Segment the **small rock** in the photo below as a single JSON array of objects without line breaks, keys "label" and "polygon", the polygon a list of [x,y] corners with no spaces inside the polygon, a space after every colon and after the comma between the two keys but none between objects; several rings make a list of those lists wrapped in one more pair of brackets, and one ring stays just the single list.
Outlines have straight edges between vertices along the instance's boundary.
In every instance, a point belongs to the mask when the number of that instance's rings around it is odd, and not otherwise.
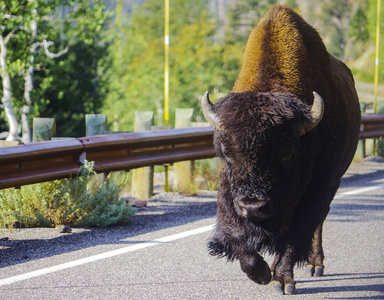
[{"label": "small rock", "polygon": [[128,204],[129,204],[133,207],[139,208],[146,207],[147,207],[147,202],[148,201],[139,199],[132,197],[127,197],[123,200]]},{"label": "small rock", "polygon": [[138,199],[135,199],[130,202],[132,207],[140,208],[145,207],[147,207],[147,201]]},{"label": "small rock", "polygon": [[67,225],[59,225],[61,226],[56,226],[56,230],[57,230],[61,233],[71,233],[72,231],[71,227]]},{"label": "small rock", "polygon": [[124,199],[123,197],[123,202],[124,200],[127,204],[128,206],[133,200],[137,199],[133,197],[125,197]]},{"label": "small rock", "polygon": [[7,237],[2,237],[4,238],[0,238],[0,241],[6,241],[10,239]]}]

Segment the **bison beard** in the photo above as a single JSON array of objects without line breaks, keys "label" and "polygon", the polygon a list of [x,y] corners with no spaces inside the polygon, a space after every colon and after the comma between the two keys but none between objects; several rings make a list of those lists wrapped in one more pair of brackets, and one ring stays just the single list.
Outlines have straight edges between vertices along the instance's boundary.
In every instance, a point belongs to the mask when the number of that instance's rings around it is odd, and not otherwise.
[{"label": "bison beard", "polygon": [[[214,105],[210,102],[208,93],[202,98],[202,107],[205,117],[215,128],[215,149],[222,162],[218,200],[216,229],[209,244],[210,254],[232,260],[239,259],[241,268],[250,279],[260,284],[272,283],[274,290],[280,293],[295,294],[295,282],[293,276],[293,268],[296,263],[306,263],[310,275],[321,276],[323,272],[322,225],[328,213],[330,204],[339,186],[341,178],[351,162],[357,145],[360,122],[360,110],[352,75],[344,64],[328,54],[317,32],[292,10],[284,6],[275,5],[251,34],[245,52],[241,70],[232,92]],[[275,259],[270,268],[262,257],[264,253],[275,254]]]}]

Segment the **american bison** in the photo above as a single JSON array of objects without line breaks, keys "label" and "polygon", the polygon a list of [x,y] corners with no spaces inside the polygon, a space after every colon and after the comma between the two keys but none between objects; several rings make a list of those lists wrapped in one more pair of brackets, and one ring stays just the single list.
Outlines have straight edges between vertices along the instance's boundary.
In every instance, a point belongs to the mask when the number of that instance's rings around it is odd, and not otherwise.
[{"label": "american bison", "polygon": [[[328,53],[317,31],[289,7],[277,5],[272,8],[251,33],[245,51],[240,73],[231,93],[212,104],[207,92],[202,99],[202,109],[206,118],[215,129],[215,148],[222,162],[218,198],[217,221],[214,233],[209,243],[210,254],[231,260],[238,259],[242,270],[256,283],[267,284],[271,281],[274,290],[282,294],[292,294],[296,291],[293,270],[295,264],[306,265],[309,274],[316,276],[323,276],[322,225],[329,211],[331,202],[339,186],[341,178],[352,161],[358,141],[360,121],[360,108],[352,74],[346,65]],[[266,253],[274,254],[275,258],[271,266],[266,263],[261,255]]]}]

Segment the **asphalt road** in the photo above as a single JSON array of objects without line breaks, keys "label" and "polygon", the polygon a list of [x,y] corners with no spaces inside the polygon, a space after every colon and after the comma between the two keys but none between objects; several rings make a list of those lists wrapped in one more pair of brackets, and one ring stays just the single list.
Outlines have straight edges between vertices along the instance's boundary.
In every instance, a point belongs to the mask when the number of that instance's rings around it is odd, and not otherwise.
[{"label": "asphalt road", "polygon": [[198,197],[186,197],[175,194],[159,194],[146,208],[140,209],[133,224],[129,226],[92,230],[75,228],[71,234],[62,234],[51,228],[14,230],[0,232],[0,299],[277,299],[281,298],[310,299],[384,299],[384,162],[370,161],[353,165],[345,177],[324,227],[325,276],[321,278],[306,278],[303,269],[296,269],[297,296],[277,296],[271,292],[269,286],[260,286],[250,281],[240,269],[238,262],[231,263],[209,256],[206,245],[215,221],[216,194],[212,192],[201,193]]}]

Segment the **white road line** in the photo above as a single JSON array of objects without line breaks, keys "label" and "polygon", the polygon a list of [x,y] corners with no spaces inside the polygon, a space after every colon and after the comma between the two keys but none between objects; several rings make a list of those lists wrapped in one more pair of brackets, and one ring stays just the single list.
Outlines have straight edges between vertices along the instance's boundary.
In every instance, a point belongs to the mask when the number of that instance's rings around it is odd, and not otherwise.
[{"label": "white road line", "polygon": [[[87,257],[50,267],[14,276],[2,279],[0,279],[0,286],[8,285],[14,283],[26,280],[48,274],[93,262],[113,257],[119,255],[124,254],[157,245],[177,240],[186,237],[192,236],[212,230],[214,225],[211,225],[202,227],[157,239],[118,249]],[[346,192],[336,195],[335,199],[343,198],[351,195],[355,195],[384,188],[384,183],[372,186],[358,189]]]},{"label": "white road line", "polygon": [[371,191],[377,190],[383,188],[384,188],[384,184],[379,184],[377,185],[371,186],[354,190],[342,193],[336,195],[334,199],[338,199],[347,197],[348,196],[360,194],[365,193]]},{"label": "white road line", "polygon": [[118,249],[87,257],[50,267],[14,276],[2,279],[0,279],[0,286],[2,286],[44,275],[56,272],[62,270],[78,266],[123,254],[135,251],[157,245],[177,240],[182,238],[191,236],[209,231],[213,229],[213,224],[208,226],[202,227],[192,230],[187,231],[157,239]]}]

